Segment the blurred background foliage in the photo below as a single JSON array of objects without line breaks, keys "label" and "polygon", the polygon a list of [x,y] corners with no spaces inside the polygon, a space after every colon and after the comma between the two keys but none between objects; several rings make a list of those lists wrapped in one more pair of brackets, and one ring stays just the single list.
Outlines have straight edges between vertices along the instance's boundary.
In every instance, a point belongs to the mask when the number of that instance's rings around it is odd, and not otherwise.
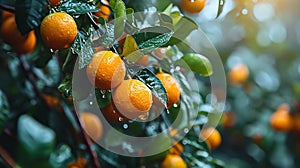
[{"label": "blurred background foliage", "polygon": [[[296,0],[226,0],[222,14],[216,19],[219,0],[210,0],[201,13],[195,15],[185,14],[196,21],[217,49],[222,60],[227,76],[227,99],[223,117],[218,127],[222,137],[221,146],[212,152],[212,156],[226,162],[227,167],[234,168],[262,167],[291,168],[300,166],[300,131],[294,127],[288,131],[278,131],[271,127],[270,121],[272,114],[276,112],[281,104],[286,103],[289,107],[289,112],[295,125],[295,119],[300,113],[299,103],[300,93],[300,25],[299,12],[300,1]],[[52,113],[42,113],[47,110],[42,102],[38,102],[34,97],[31,85],[19,74],[18,61],[15,57],[11,56],[9,65],[5,64],[0,56],[0,65],[1,69],[0,74],[2,80],[0,88],[10,88],[5,92],[7,98],[1,98],[0,107],[5,106],[4,100],[8,99],[8,102],[14,102],[14,106],[9,109],[15,111],[14,116],[10,116],[10,120],[25,113],[32,113],[33,116],[46,115],[51,118],[62,115],[59,110]],[[68,162],[75,159],[69,151],[83,151],[84,147],[77,144],[68,137],[79,137],[73,132],[68,132],[69,128],[73,126],[78,129],[70,111],[68,116],[61,117],[61,122],[57,121],[54,123],[66,123],[68,127],[61,131],[70,136],[59,137],[59,142],[64,142],[70,146],[63,145],[57,148],[51,155],[52,165],[59,164],[55,158],[60,158],[62,162]],[[172,1],[148,0],[124,0],[125,4],[137,10],[155,10],[155,6],[161,11]],[[41,78],[40,85],[50,86],[58,85],[58,79],[53,79],[45,67],[44,69],[35,69],[35,75],[49,75]],[[238,73],[245,72],[240,81],[234,81],[230,74],[235,67],[242,64],[244,68],[238,68]],[[99,157],[112,165],[114,164],[115,155],[108,153],[104,154],[98,152]],[[131,158],[123,158],[121,162],[130,162],[132,167],[138,164]],[[2,51],[9,55],[9,47],[4,45]],[[45,92],[52,93],[54,87],[45,87]],[[55,66],[57,60],[52,59],[47,66]],[[16,128],[17,123],[9,123],[10,128]],[[56,125],[47,121],[39,121],[47,125]],[[49,143],[47,147],[53,149],[53,144]],[[22,92],[27,97],[19,97]],[[62,126],[55,126],[52,128],[65,128]],[[49,130],[49,139],[53,136]],[[9,136],[9,132],[6,132],[3,136]],[[23,82],[16,83],[16,79]],[[27,133],[25,129],[20,133]],[[179,2],[174,0],[175,4]],[[0,97],[3,97],[1,92]]]}]

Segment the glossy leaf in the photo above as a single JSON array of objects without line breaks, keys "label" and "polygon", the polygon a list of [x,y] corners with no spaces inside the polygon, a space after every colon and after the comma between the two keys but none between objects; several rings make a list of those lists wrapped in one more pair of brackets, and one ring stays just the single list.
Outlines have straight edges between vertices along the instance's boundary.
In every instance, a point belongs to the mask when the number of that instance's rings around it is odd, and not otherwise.
[{"label": "glossy leaf", "polygon": [[67,74],[64,78],[60,85],[58,86],[58,90],[67,97],[71,97],[72,95],[72,78],[71,74]]},{"label": "glossy leaf", "polygon": [[200,74],[204,76],[208,76],[212,75],[213,71],[212,65],[211,64],[209,60],[205,57],[199,54],[193,53],[188,53],[190,54],[185,54],[182,58],[183,62],[184,60],[187,65],[188,65],[191,70]]},{"label": "glossy leaf", "polygon": [[94,4],[89,1],[73,0],[70,0],[66,1],[62,1],[60,5],[60,10],[65,12],[71,15],[75,15],[84,14],[88,12],[97,12],[99,10]]},{"label": "glossy leaf", "polygon": [[47,9],[45,8],[46,4],[46,0],[16,0],[15,6],[16,12],[15,16],[18,29],[23,35],[27,34],[30,31],[38,27],[42,21],[43,17],[47,14]]},{"label": "glossy leaf", "polygon": [[9,112],[9,105],[5,94],[0,90],[0,134],[1,134],[3,130],[5,125],[8,118]]},{"label": "glossy leaf", "polygon": [[156,26],[154,27],[150,27],[142,29],[134,34],[132,35],[136,41],[140,50],[144,53],[148,53],[158,48],[167,43],[170,39],[173,33],[173,31],[166,27],[160,26]]},{"label": "glossy leaf", "polygon": [[142,67],[135,65],[131,65],[133,66],[128,67],[128,71],[132,73],[133,78],[137,79],[141,81],[146,84],[147,87],[151,90],[153,95],[158,98],[163,105],[167,106],[168,99],[166,91],[160,80],[156,77],[156,75],[152,73],[149,69],[145,68],[140,68]]},{"label": "glossy leaf", "polygon": [[124,2],[121,0],[117,0],[119,1],[116,1],[114,13],[114,27],[115,25],[114,33],[114,37],[115,39],[119,37],[123,34],[125,26],[126,9],[125,6]]},{"label": "glossy leaf", "polygon": [[60,145],[58,149],[56,151],[52,152],[49,159],[49,163],[55,168],[66,167],[68,163],[69,162],[70,162],[73,156],[72,155],[71,149],[68,145],[62,144],[64,145]]},{"label": "glossy leaf", "polygon": [[81,69],[85,67],[85,66],[89,64],[93,57],[94,51],[92,47],[92,42],[90,38],[89,37],[89,33],[86,33],[80,30],[72,46],[72,49],[78,54],[79,58],[79,69]]},{"label": "glossy leaf", "polygon": [[56,136],[53,130],[41,124],[33,118],[27,115],[23,115],[19,118],[18,123],[18,132],[19,142],[21,147],[28,156],[25,157],[38,161],[38,159],[44,159],[49,157],[55,146],[55,140]]},{"label": "glossy leaf", "polygon": [[95,88],[95,94],[99,108],[101,109],[107,106],[111,103],[111,92],[107,91],[103,91],[97,88]]},{"label": "glossy leaf", "polygon": [[131,35],[127,35],[124,43],[122,55],[128,60],[132,62],[135,62],[139,60],[144,54],[140,52],[137,44],[135,40]]}]

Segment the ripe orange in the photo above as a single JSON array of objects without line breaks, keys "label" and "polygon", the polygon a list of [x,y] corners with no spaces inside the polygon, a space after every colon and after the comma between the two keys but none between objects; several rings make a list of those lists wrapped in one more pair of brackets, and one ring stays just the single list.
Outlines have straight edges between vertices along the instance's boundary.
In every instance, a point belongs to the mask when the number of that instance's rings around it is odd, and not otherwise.
[{"label": "ripe orange", "polygon": [[208,128],[204,128],[200,133],[200,137],[204,140],[205,140],[212,150],[216,149],[221,143],[221,136],[219,132],[219,131],[212,127],[206,127]]},{"label": "ripe orange", "polygon": [[68,168],[85,168],[87,164],[87,160],[81,157],[79,157],[76,161],[68,165]]},{"label": "ripe orange", "polygon": [[100,89],[104,90],[108,90],[117,87],[124,79],[126,71],[124,62],[122,60],[119,55],[116,54],[111,51],[99,51],[94,54],[94,56],[92,60],[87,66],[86,72],[89,80],[94,85]]},{"label": "ripe orange", "polygon": [[48,15],[44,18],[41,24],[40,28],[40,32],[43,40],[49,48],[53,49],[54,50],[58,50],[70,47],[73,43],[78,33],[77,30],[77,26],[75,21],[72,16],[66,13],[62,12],[56,12]]},{"label": "ripe orange", "polygon": [[170,153],[175,155],[179,155],[183,152],[184,148],[183,147],[179,142],[175,141],[174,140],[173,144],[176,144],[170,148],[169,151]]},{"label": "ripe orange", "polygon": [[141,115],[145,114],[146,113],[150,110],[152,103],[152,97],[151,90],[142,82],[138,80],[134,79],[124,80],[113,92],[112,95],[112,100],[113,104],[120,113],[124,116],[130,119],[134,119]]},{"label": "ripe orange", "polygon": [[248,67],[244,64],[238,64],[236,65],[229,71],[228,76],[230,84],[235,85],[240,85],[247,81],[247,80],[249,76],[249,72]]},{"label": "ripe orange", "polygon": [[270,124],[273,129],[279,131],[285,132],[290,131],[293,125],[293,120],[290,114],[289,115],[289,111],[284,110],[280,110],[273,113],[270,118]]},{"label": "ripe orange", "polygon": [[115,123],[122,123],[127,121],[128,119],[120,114],[120,113],[116,111],[118,110],[115,110],[112,104],[109,104],[109,105],[101,109],[101,111],[104,117],[109,121]]},{"label": "ripe orange", "polygon": [[222,126],[226,128],[229,128],[234,126],[236,122],[236,117],[234,113],[235,112],[226,112],[224,113],[223,114],[223,119]]},{"label": "ripe orange", "polygon": [[161,164],[160,168],[187,168],[187,166],[185,162],[179,155],[169,154],[165,156],[165,158]]},{"label": "ripe orange", "polygon": [[300,114],[296,114],[293,118],[293,130],[296,134],[300,135]]},{"label": "ripe orange", "polygon": [[84,128],[86,132],[92,139],[96,141],[100,139],[102,137],[103,131],[103,126],[101,121],[98,117],[98,116],[92,113],[88,112],[85,112],[80,114],[80,118],[82,122]]},{"label": "ripe orange", "polygon": [[162,83],[166,90],[168,98],[168,105],[166,106],[170,107],[174,104],[177,104],[179,102],[180,94],[180,87],[178,83],[175,78],[171,75],[166,73],[158,73],[156,76],[160,79]]},{"label": "ripe orange", "polygon": [[15,15],[15,14],[11,12],[5,11],[7,10],[2,10],[1,19],[1,23],[2,23],[8,19],[8,18],[16,16]]},{"label": "ripe orange", "polygon": [[8,18],[2,23],[1,28],[1,36],[3,40],[3,41],[12,46],[15,51],[19,54],[27,54],[33,52],[34,49],[36,45],[36,36],[34,32],[35,31],[30,31],[28,34],[24,35],[21,34],[18,29],[17,26],[14,15],[13,16]]},{"label": "ripe orange", "polygon": [[147,66],[149,61],[149,56],[147,55],[145,55],[137,61],[136,64],[144,66]]},{"label": "ripe orange", "polygon": [[97,17],[101,17],[105,19],[106,20],[108,20],[109,16],[111,12],[109,7],[105,5],[100,5],[99,7],[100,11],[94,13]]},{"label": "ripe orange", "polygon": [[204,7],[206,3],[206,0],[192,0],[194,1],[188,0],[180,0],[179,5],[180,9],[185,12],[193,14],[199,13]]}]

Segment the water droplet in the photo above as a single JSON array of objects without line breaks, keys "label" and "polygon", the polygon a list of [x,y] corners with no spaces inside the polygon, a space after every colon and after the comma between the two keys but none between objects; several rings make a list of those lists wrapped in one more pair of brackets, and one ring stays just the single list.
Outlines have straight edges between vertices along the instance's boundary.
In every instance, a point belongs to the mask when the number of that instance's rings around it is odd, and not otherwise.
[{"label": "water droplet", "polygon": [[243,15],[247,15],[248,14],[248,10],[247,9],[243,9],[242,12]]},{"label": "water droplet", "polygon": [[170,73],[174,73],[176,71],[173,69],[174,68],[170,69]]},{"label": "water droplet", "polygon": [[106,90],[100,90],[101,95],[102,94],[105,94],[106,92]]},{"label": "water droplet", "polygon": [[187,145],[188,144],[187,140],[184,140],[182,141],[183,145]]},{"label": "water droplet", "polygon": [[178,106],[178,104],[173,104],[173,107],[177,108]]},{"label": "water droplet", "polygon": [[[128,124],[124,124],[123,127],[124,129],[128,129]],[[121,118],[120,116],[119,120]]]},{"label": "water droplet", "polygon": [[167,108],[166,110],[166,113],[169,114],[170,114],[170,112]]},{"label": "water droplet", "polygon": [[54,50],[52,49],[50,49],[50,52],[54,52]]},{"label": "water droplet", "polygon": [[102,94],[102,99],[105,99],[106,97],[105,93],[103,96]]},{"label": "water droplet", "polygon": [[179,66],[177,66],[175,67],[176,71],[178,71],[182,68]]},{"label": "water droplet", "polygon": [[91,101],[88,103],[91,105],[93,105],[93,102]]},{"label": "water droplet", "polygon": [[[112,111],[115,115],[116,111],[115,110]],[[121,117],[120,116],[120,118],[121,118]]]},{"label": "water droplet", "polygon": [[188,128],[184,128],[184,133],[188,133],[189,131],[189,129]]},{"label": "water droplet", "polygon": [[[124,120],[121,116],[120,118],[119,116],[118,121],[122,122]],[[115,112],[114,110],[113,112]]]}]

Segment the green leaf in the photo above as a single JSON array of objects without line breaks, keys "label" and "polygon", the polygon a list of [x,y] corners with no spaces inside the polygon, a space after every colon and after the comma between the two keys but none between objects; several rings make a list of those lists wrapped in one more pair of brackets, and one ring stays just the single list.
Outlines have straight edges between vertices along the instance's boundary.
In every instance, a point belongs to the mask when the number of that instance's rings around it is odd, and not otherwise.
[{"label": "green leaf", "polygon": [[142,29],[132,35],[136,41],[140,50],[145,54],[150,52],[158,48],[167,43],[170,39],[173,33],[173,31],[166,27],[162,26],[153,26],[155,27],[150,27]]},{"label": "green leaf", "polygon": [[107,106],[111,103],[111,92],[107,91],[103,91],[97,88],[95,88],[95,93],[98,105],[100,109],[101,109]]},{"label": "green leaf", "polygon": [[182,41],[183,40],[194,30],[198,29],[198,25],[191,19],[185,16],[181,16],[179,12],[174,12],[171,14],[172,20],[173,18],[174,29],[174,33],[172,37],[168,43],[167,42],[166,46],[171,45],[173,45],[177,43]]},{"label": "green leaf", "polygon": [[0,90],[0,134],[1,134],[3,130],[5,125],[8,118],[9,112],[9,105],[5,94]]},{"label": "green leaf", "polygon": [[37,28],[40,24],[41,23],[43,18],[47,13],[48,12],[45,6],[46,6],[46,0],[16,0],[15,6],[16,12],[15,14],[17,26],[19,31],[24,35],[26,34],[35,28]]},{"label": "green leaf", "polygon": [[125,24],[126,10],[125,5],[123,1],[119,0],[120,1],[117,1],[115,5],[114,18],[115,18],[114,21],[114,28],[115,26],[114,33],[114,37],[115,39],[119,37],[123,34],[125,26]]},{"label": "green leaf", "polygon": [[62,93],[67,97],[71,97],[72,95],[72,76],[71,74],[67,74],[64,78],[60,85],[58,86],[58,90]]},{"label": "green leaf", "polygon": [[49,162],[53,168],[67,167],[68,162],[70,162],[72,158],[72,154],[71,149],[68,145],[62,144],[64,145],[60,145],[58,149],[50,154]]},{"label": "green leaf", "polygon": [[95,38],[93,41],[93,45],[94,47],[102,45],[106,47],[110,47],[114,42],[115,41],[114,34],[114,29],[115,29],[113,24],[108,23],[103,26],[105,28],[105,32],[103,35],[102,33],[98,31],[94,31],[93,33]]},{"label": "green leaf", "polygon": [[27,115],[23,115],[19,118],[18,123],[18,132],[17,132],[19,140],[20,147],[23,149],[24,154],[26,154],[26,158],[32,160],[38,161],[40,159],[48,159],[55,146],[55,136],[56,138],[55,132],[51,129],[41,124],[37,121],[31,117]]},{"label": "green leaf", "polygon": [[94,54],[94,50],[92,47],[92,42],[90,38],[89,39],[90,35],[91,34],[81,31],[80,30],[72,46],[72,49],[78,54],[79,58],[79,65],[78,63],[79,69],[85,68],[84,67],[89,64],[92,59]]},{"label": "green leaf", "polygon": [[137,79],[141,81],[146,84],[147,87],[151,90],[153,95],[159,99],[161,103],[165,106],[167,106],[168,99],[166,91],[160,80],[156,77],[156,75],[146,68],[140,68],[140,66],[134,65],[127,67],[129,72],[133,72],[132,73],[133,78]]},{"label": "green leaf", "polygon": [[99,9],[90,1],[73,0],[69,0],[67,1],[62,1],[60,5],[60,10],[65,12],[71,15],[77,15],[84,14],[90,12],[97,12]]},{"label": "green leaf", "polygon": [[185,54],[181,59],[188,65],[191,70],[200,74],[204,76],[209,76],[213,74],[213,71],[212,66],[209,60],[205,57],[199,54],[193,53],[188,53],[190,54]]},{"label": "green leaf", "polygon": [[123,50],[122,55],[128,60],[132,62],[136,62],[137,61],[141,58],[142,58],[144,54],[140,52],[137,44],[135,40],[131,35],[127,35],[123,46]]},{"label": "green leaf", "polygon": [[220,16],[221,12],[222,13],[224,6],[226,0],[219,0],[219,4],[218,8],[217,17]]}]

